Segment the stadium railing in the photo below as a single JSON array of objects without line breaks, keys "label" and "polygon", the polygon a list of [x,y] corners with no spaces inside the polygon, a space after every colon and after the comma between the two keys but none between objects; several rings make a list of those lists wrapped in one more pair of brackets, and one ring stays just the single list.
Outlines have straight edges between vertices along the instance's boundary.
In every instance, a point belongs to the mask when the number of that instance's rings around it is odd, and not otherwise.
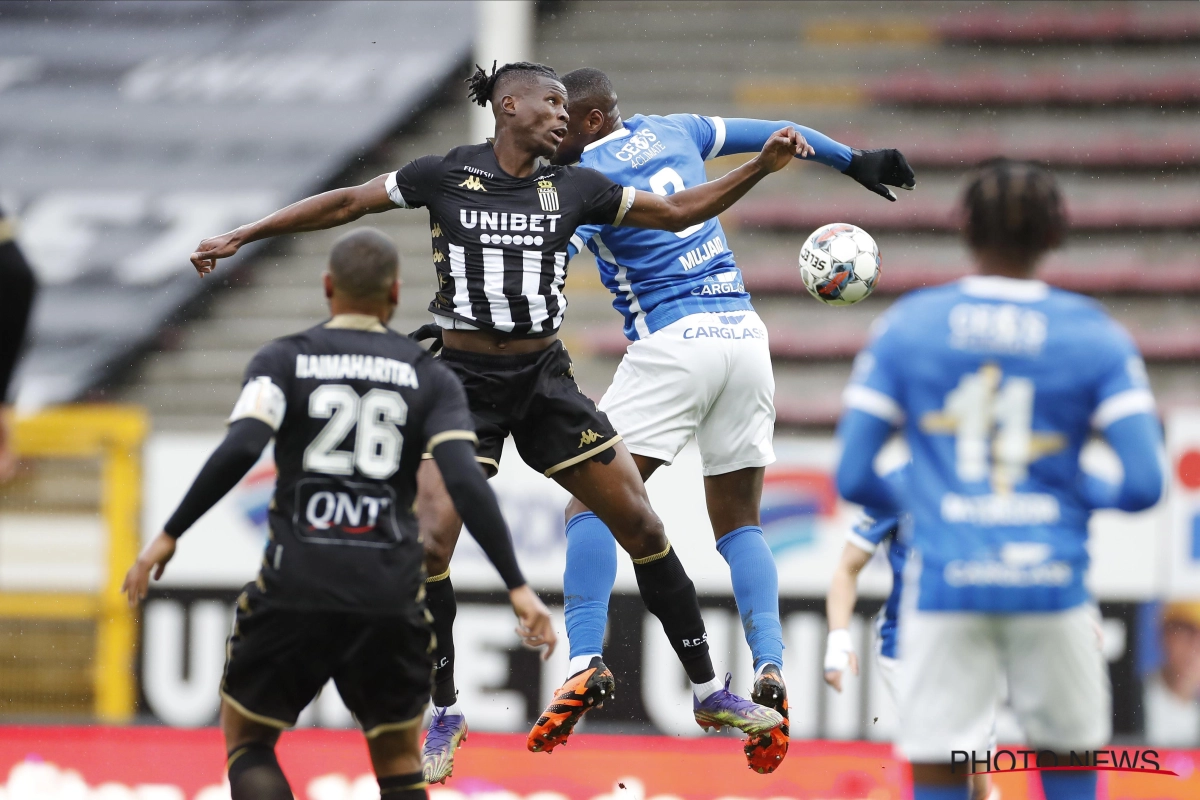
[{"label": "stadium railing", "polygon": [[[77,405],[53,408],[16,421],[14,436],[15,450],[24,463],[63,460],[95,460],[99,462],[99,507],[95,509],[104,530],[99,585],[96,591],[37,590],[0,591],[0,622],[18,623],[17,636],[28,636],[41,628],[64,622],[82,623],[90,629],[81,639],[92,644],[92,653],[84,653],[79,665],[87,667],[91,681],[92,717],[103,722],[128,722],[133,716],[136,703],[134,660],[136,633],[134,617],[120,590],[124,574],[138,553],[141,482],[141,448],[149,427],[147,413],[139,407],[115,405]],[[38,674],[39,647],[24,646],[0,668],[0,677],[10,698],[22,692],[35,699],[14,710],[22,717],[61,716],[62,708],[55,705],[54,675]],[[9,510],[20,503],[11,502],[21,490],[19,475],[12,486],[3,488]],[[41,516],[42,523],[53,528],[53,516]],[[12,704],[1,713],[14,714]],[[56,560],[67,554],[51,553]]]}]

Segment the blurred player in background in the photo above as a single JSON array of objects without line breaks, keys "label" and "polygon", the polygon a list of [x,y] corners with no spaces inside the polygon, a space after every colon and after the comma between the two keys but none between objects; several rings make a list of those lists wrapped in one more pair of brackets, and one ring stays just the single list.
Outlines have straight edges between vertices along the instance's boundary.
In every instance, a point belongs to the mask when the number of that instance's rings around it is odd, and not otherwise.
[{"label": "blurred player in background", "polygon": [[290,727],[330,678],[363,730],[382,798],[425,798],[418,734],[428,700],[434,640],[425,601],[424,551],[413,510],[418,468],[426,451],[438,462],[451,498],[507,586],[525,644],[554,648],[555,638],[548,611],[524,581],[497,502],[475,458],[476,437],[463,389],[452,373],[411,340],[385,328],[399,300],[398,255],[390,239],[368,227],[346,234],[334,245],[324,283],[332,318],[317,327],[270,342],[252,359],[224,441],[210,457],[170,520],[129,571],[124,588],[132,604],[144,597],[151,572],[158,578],[174,553],[177,539],[249,471],[273,437],[279,476],[270,509],[270,534],[258,578],[240,595],[221,688],[221,722],[228,754],[228,773],[232,800],[291,800],[292,794],[273,751],[281,730]]},{"label": "blurred player in background", "polygon": [[[594,255],[604,284],[616,296],[613,305],[625,318],[625,335],[632,341],[600,406],[624,439],[644,479],[673,460],[692,437],[697,439],[702,457],[706,500],[718,550],[730,566],[734,593],[756,669],[751,698],[787,716],[787,695],[782,675],[783,641],[778,609],[778,580],[774,560],[762,533],[759,511],[765,466],[773,462],[774,385],[766,327],[755,312],[719,222],[711,218],[674,233],[591,224],[578,229],[571,241],[572,256],[586,248]],[[758,151],[778,128],[790,126],[801,132],[810,146],[801,155],[837,168],[892,201],[895,197],[885,184],[912,189],[915,176],[898,150],[859,152],[794,123],[688,115],[621,117],[614,87],[603,71],[584,67],[565,76],[570,116],[567,134],[554,157],[555,164],[581,163],[642,192],[667,196],[707,182],[704,161],[720,156]],[[592,674],[607,671],[601,657],[609,599],[617,573],[616,542],[605,523],[577,498],[568,506],[568,545],[564,587],[571,654],[569,677],[529,736],[534,743],[548,726],[576,720],[589,706],[578,702]],[[788,751],[787,725],[766,735],[750,737],[745,748],[750,767],[761,773],[773,772]]]},{"label": "blurred player in background", "polygon": [[[693,685],[699,724],[729,725],[754,734],[768,733],[783,723],[780,713],[731,694],[715,676],[695,589],[648,500],[638,469],[606,416],[577,387],[568,353],[557,336],[567,305],[562,293],[570,238],[581,224],[606,224],[680,230],[718,215],[769,173],[782,169],[806,145],[792,128],[775,131],[756,158],[718,180],[666,197],[618,184],[594,170],[546,164],[567,133],[566,89],[551,68],[519,61],[488,74],[480,68],[469,81],[470,96],[481,105],[491,104],[496,123],[495,140],[452,149],[446,156],[424,156],[358,187],[335,190],[302,200],[259,221],[202,242],[191,259],[202,275],[246,243],[284,234],[335,227],[370,213],[428,207],[439,288],[429,308],[445,342],[439,358],[463,382],[479,439],[477,458],[494,475],[510,432],[523,461],[589,504],[635,560],[639,588],[647,608],[659,619]],[[456,609],[448,565],[463,523],[439,483],[438,470],[432,462],[421,470],[419,501],[423,533],[428,536],[429,601],[438,641],[434,720],[426,745],[426,776],[440,782],[452,772],[454,750],[466,732],[466,721],[455,701],[451,629]],[[606,671],[593,674],[581,703],[595,705],[612,695],[613,677]],[[532,748],[549,750],[570,731],[570,721],[557,721]]]},{"label": "blurred player in background", "polygon": [[[881,547],[892,573],[892,587],[874,622],[875,644],[875,664],[894,703],[899,708],[900,698],[897,687],[899,615],[904,570],[909,549],[901,538],[901,517],[894,514],[883,514],[866,509],[852,530],[847,532],[847,540],[838,564],[834,572],[826,599],[827,622],[829,631],[824,662],[824,679],[829,686],[841,693],[845,671],[859,676],[860,669],[849,628],[857,598],[857,583],[859,574]],[[972,800],[984,800],[992,793],[990,775],[973,775],[970,779]],[[994,735],[989,741],[989,749],[994,747]]]},{"label": "blurred player in background", "polygon": [[[948,285],[914,292],[895,303],[877,324],[872,341],[856,361],[839,430],[843,453],[837,475],[838,490],[849,500],[885,513],[908,510],[913,526],[900,625],[900,750],[913,764],[914,800],[964,800],[969,795],[965,768],[951,769],[951,750],[985,752],[1000,678],[1007,678],[1010,701],[1031,746],[1060,753],[1097,749],[1111,735],[1111,689],[1097,634],[1098,616],[1085,585],[1087,524],[1094,509],[1142,510],[1156,503],[1162,491],[1161,431],[1143,362],[1131,338],[1093,301],[1032,279],[1039,259],[1064,239],[1067,218],[1054,176],[1034,164],[998,159],[982,165],[970,179],[963,198],[965,238],[980,273]],[[1114,486],[1080,470],[1079,451],[1093,430],[1103,435],[1124,466],[1124,481]],[[907,478],[898,490],[875,473],[872,461],[896,428],[902,429],[913,457]],[[1047,800],[1091,800],[1097,791],[1095,772],[1041,772]]]},{"label": "blurred player in background", "polygon": [[0,483],[9,480],[15,472],[16,460],[12,442],[12,426],[10,401],[11,381],[26,334],[36,289],[35,277],[15,240],[14,226],[0,207]]}]

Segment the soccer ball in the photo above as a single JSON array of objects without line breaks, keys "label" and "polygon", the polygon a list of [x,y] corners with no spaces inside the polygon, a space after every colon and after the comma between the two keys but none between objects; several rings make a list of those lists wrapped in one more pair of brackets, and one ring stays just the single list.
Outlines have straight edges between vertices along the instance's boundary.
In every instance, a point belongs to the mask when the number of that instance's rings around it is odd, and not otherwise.
[{"label": "soccer ball", "polygon": [[816,230],[807,239],[801,249],[799,257],[800,272],[804,285],[812,296],[825,304],[837,306],[854,304],[868,297],[878,281],[881,265],[878,247],[871,236],[856,226],[844,223],[830,223]]}]

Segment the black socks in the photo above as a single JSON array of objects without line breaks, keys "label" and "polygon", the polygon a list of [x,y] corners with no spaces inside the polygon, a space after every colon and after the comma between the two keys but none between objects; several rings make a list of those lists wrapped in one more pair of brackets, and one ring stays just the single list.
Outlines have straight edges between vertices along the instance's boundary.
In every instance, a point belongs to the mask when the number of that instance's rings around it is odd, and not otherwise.
[{"label": "black socks", "polygon": [[263,743],[254,742],[237,748],[228,754],[227,768],[232,800],[293,800],[293,795],[289,785],[276,759],[274,747]]},{"label": "black socks", "polygon": [[648,610],[659,619],[689,678],[692,683],[705,683],[715,678],[715,673],[709,654],[707,638],[695,588],[674,550],[669,546],[663,553],[641,559],[633,559],[636,578],[642,598]]},{"label": "black socks", "polygon": [[426,782],[421,772],[378,778],[381,800],[423,800],[427,797]]},{"label": "black socks", "polygon": [[434,705],[441,707],[453,705],[456,700],[457,693],[454,681],[454,656],[453,623],[456,616],[457,606],[448,570],[443,575],[428,579],[426,585],[426,599],[427,607],[433,618],[433,629],[436,639],[434,654],[435,671],[432,698]]}]

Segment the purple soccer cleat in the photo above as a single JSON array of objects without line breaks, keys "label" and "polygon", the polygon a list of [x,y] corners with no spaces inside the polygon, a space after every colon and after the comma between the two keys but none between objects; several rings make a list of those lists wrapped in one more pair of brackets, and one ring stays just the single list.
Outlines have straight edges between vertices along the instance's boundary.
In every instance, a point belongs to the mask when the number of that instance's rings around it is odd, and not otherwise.
[{"label": "purple soccer cleat", "polygon": [[773,709],[752,702],[736,695],[729,691],[731,675],[727,674],[724,688],[715,692],[702,702],[693,697],[694,716],[697,723],[706,730],[712,729],[719,730],[724,726],[730,726],[751,735],[765,734],[777,728],[785,722],[783,716]]}]

